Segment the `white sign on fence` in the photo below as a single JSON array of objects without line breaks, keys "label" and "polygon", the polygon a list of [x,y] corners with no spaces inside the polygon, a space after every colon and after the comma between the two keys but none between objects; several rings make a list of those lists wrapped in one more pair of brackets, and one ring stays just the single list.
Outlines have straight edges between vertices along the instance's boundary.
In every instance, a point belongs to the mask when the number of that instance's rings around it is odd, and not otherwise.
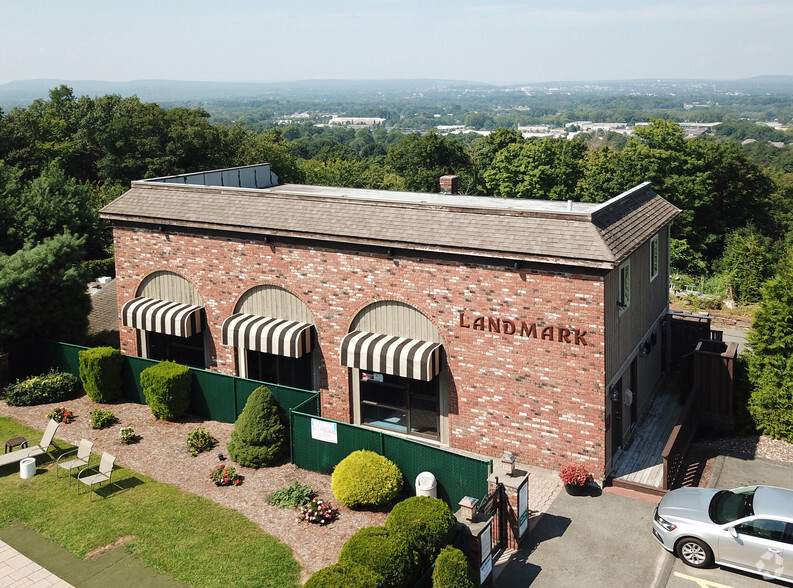
[{"label": "white sign on fence", "polygon": [[337,423],[311,418],[311,436],[313,439],[336,444],[338,443],[337,434]]}]

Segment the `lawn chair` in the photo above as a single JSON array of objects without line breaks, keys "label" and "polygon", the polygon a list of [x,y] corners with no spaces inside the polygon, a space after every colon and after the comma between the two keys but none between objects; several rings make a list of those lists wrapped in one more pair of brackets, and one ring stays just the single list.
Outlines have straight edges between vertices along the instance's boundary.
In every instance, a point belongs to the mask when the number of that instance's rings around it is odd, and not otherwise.
[{"label": "lawn chair", "polygon": [[20,462],[22,460],[29,457],[34,457],[45,454],[52,458],[50,451],[54,443],[54,436],[59,426],[59,423],[50,419],[40,442],[36,445],[30,447],[17,450],[0,456],[0,467]]},{"label": "lawn chair", "polygon": [[[90,469],[87,468],[82,470],[77,477],[78,481],[89,486],[89,500],[92,502],[93,493],[92,488],[94,484],[100,484],[106,481],[110,483],[111,481],[115,457],[107,453],[103,453],[100,462],[98,469],[98,473],[86,476],[82,475]],[[79,496],[80,486],[78,483],[78,494]]]},{"label": "lawn chair", "polygon": [[[57,458],[56,465],[56,477],[57,479],[59,469],[66,469],[68,472],[69,486],[71,483],[72,476],[71,473],[72,469],[77,469],[79,475],[80,470],[89,465],[93,444],[94,443],[82,438],[77,449],[68,451],[62,454]],[[74,457],[66,461],[60,461],[66,457]],[[76,456],[72,455],[76,452]]]}]

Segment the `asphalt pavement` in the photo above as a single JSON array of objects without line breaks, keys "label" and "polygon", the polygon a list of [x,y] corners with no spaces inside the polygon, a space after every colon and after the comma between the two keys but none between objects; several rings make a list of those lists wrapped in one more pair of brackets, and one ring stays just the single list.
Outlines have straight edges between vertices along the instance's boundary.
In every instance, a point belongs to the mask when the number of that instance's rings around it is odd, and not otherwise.
[{"label": "asphalt pavement", "polygon": [[[593,486],[587,496],[570,496],[561,491],[534,526],[520,550],[510,555],[508,562],[501,564],[495,586],[499,588],[525,587],[548,588],[577,585],[614,588],[696,586],[689,578],[702,572],[685,565],[663,549],[652,535],[651,528],[655,502],[603,491]],[[745,485],[763,484],[793,488],[793,466],[787,463],[736,456],[721,456],[716,459],[709,486],[729,488]],[[703,571],[725,586],[747,586],[761,581],[726,569],[716,568]]]}]

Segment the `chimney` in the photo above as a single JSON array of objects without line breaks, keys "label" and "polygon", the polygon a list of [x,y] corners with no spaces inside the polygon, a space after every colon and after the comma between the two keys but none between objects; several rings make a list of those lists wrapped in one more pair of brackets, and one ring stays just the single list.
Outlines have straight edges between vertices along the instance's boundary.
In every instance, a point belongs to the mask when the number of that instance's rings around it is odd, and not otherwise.
[{"label": "chimney", "polygon": [[440,194],[451,194],[453,195],[458,193],[458,176],[454,175],[445,175],[440,177]]}]

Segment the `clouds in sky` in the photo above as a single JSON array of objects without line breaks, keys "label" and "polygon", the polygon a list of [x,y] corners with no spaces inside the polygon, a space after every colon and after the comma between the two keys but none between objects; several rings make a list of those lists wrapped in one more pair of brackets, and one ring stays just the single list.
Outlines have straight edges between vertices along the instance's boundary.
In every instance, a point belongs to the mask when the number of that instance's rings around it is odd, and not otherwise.
[{"label": "clouds in sky", "polygon": [[789,56],[793,53],[793,3],[789,0],[601,0],[537,0],[492,4],[462,0],[355,0],[274,2],[245,0],[230,3],[195,0],[138,1],[131,3],[44,0],[34,3],[0,0],[4,23],[0,49],[4,57],[0,82],[35,78],[125,80],[144,78],[221,81],[267,81],[330,78],[354,79],[439,78],[501,83],[621,79],[664,78],[735,79],[768,74],[792,74]]}]

